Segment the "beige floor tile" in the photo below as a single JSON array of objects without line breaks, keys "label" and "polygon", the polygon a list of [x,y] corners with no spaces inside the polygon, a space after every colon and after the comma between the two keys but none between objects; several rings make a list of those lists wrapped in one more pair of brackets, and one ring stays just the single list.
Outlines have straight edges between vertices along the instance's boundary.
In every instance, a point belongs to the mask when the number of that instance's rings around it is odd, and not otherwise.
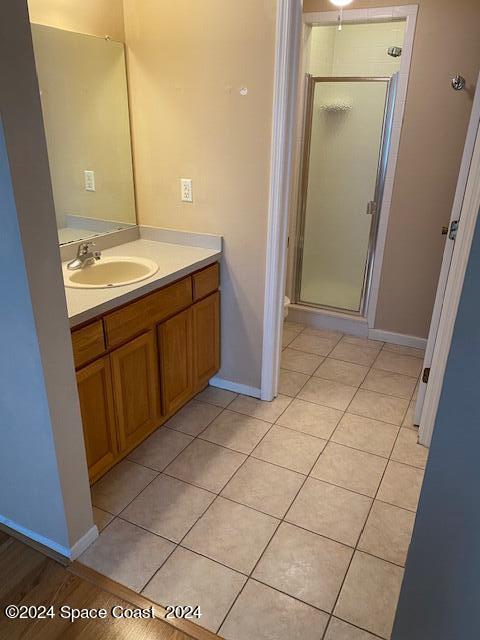
[{"label": "beige floor tile", "polygon": [[209,492],[165,475],[160,475],[122,512],[121,517],[130,522],[170,540],[178,543],[213,501],[216,495]]},{"label": "beige floor tile", "polygon": [[210,442],[215,443],[236,451],[247,454],[251,453],[256,446],[271,427],[271,423],[231,411],[225,410],[213,421],[201,435],[200,438]]},{"label": "beige floor tile", "polygon": [[116,519],[107,526],[97,539],[79,558],[79,562],[120,583],[135,591],[139,592],[162,564],[175,547],[173,543],[157,536],[120,519]]},{"label": "beige floor tile", "polygon": [[425,355],[425,350],[391,343],[385,343],[384,350],[403,355],[407,355],[423,359]]},{"label": "beige floor tile", "polygon": [[215,405],[222,408],[225,408],[239,395],[230,391],[211,386],[208,386],[196,396],[196,400]]},{"label": "beige floor tile", "polygon": [[285,410],[292,401],[291,397],[279,395],[273,401],[268,402],[247,396],[238,396],[236,400],[229,406],[230,410],[273,423]]},{"label": "beige floor tile", "polygon": [[183,541],[182,546],[206,556],[231,568],[246,574],[250,573],[270,540],[278,524],[278,520],[237,503],[218,497],[196,524]]},{"label": "beige floor tile", "polygon": [[332,408],[305,401],[296,398],[277,421],[277,424],[283,426],[314,436],[325,439],[329,438],[342,417],[343,412]]},{"label": "beige floor tile", "polygon": [[128,455],[128,459],[132,461],[161,472],[194,438],[178,431],[162,427],[156,431],[145,441]]},{"label": "beige floor tile", "polygon": [[170,428],[188,434],[192,436],[196,436],[202,432],[215,417],[219,415],[222,409],[212,404],[201,402],[197,400],[192,400],[186,405],[165,424]]},{"label": "beige floor tile", "polygon": [[368,374],[361,387],[365,389],[410,400],[416,386],[417,378],[372,368]]},{"label": "beige floor tile", "polygon": [[311,473],[313,477],[374,498],[387,463],[386,459],[330,442],[326,447],[313,469]]},{"label": "beige floor tile", "polygon": [[338,410],[345,411],[357,391],[356,387],[354,387],[337,382],[314,377],[308,381],[299,394],[298,398],[308,401],[324,405]]},{"label": "beige floor tile", "polygon": [[428,449],[418,443],[418,433],[416,430],[403,428],[401,429],[391,456],[392,460],[400,462],[424,469],[425,468],[428,456]]},{"label": "beige floor tile", "polygon": [[423,360],[422,359],[396,353],[389,351],[382,350],[380,353],[373,366],[376,368],[418,378],[421,372],[423,364]]},{"label": "beige floor tile", "polygon": [[404,566],[414,526],[415,516],[412,512],[378,501],[375,501],[358,545],[359,549],[386,560]]},{"label": "beige floor tile", "polygon": [[395,442],[399,429],[398,427],[387,423],[357,415],[346,413],[331,437],[331,441],[370,453],[384,457],[389,457]]},{"label": "beige floor tile", "polygon": [[298,334],[302,332],[305,328],[305,325],[301,323],[292,322],[287,320],[285,320],[283,326],[284,328],[295,332]]},{"label": "beige floor tile", "polygon": [[198,605],[202,614],[197,623],[215,633],[222,621],[247,579],[245,576],[188,550],[178,547],[143,591],[143,595],[164,606],[188,604]]},{"label": "beige floor tile", "polygon": [[323,640],[377,640],[377,638],[369,633],[336,618],[332,617],[329,624],[328,629]]},{"label": "beige floor tile", "polygon": [[306,335],[321,337],[329,340],[338,342],[342,338],[343,334],[339,332],[333,330],[311,327],[306,326],[303,333]]},{"label": "beige floor tile", "polygon": [[272,428],[261,442],[252,453],[253,457],[284,467],[303,474],[308,474],[318,456],[326,445],[326,441],[309,435],[286,428],[275,425]]},{"label": "beige floor tile", "polygon": [[127,460],[123,460],[118,464],[94,485],[91,490],[93,505],[111,513],[117,515],[158,475],[156,471],[149,469]]},{"label": "beige floor tile", "polygon": [[357,346],[370,348],[375,349],[378,353],[384,345],[383,342],[362,337],[346,335],[342,338],[342,342],[345,343],[352,344]]},{"label": "beige floor tile", "polygon": [[399,567],[358,551],[354,556],[334,612],[336,616],[382,637],[388,639],[391,633],[403,576],[403,570]]},{"label": "beige floor tile", "polygon": [[326,358],[316,371],[314,375],[321,378],[338,382],[348,385],[358,387],[363,381],[369,370],[366,366],[360,365],[331,358]]},{"label": "beige floor tile", "polygon": [[415,397],[410,403],[405,417],[402,423],[403,427],[411,429],[415,429],[418,434],[418,427],[414,423],[416,404],[417,399]]},{"label": "beige floor tile", "polygon": [[295,338],[290,344],[290,348],[320,356],[327,356],[332,350],[338,342],[338,338],[326,338],[316,335],[310,335],[304,332]]},{"label": "beige floor tile", "polygon": [[287,523],[282,523],[273,538],[252,575],[256,579],[316,607],[328,612],[332,611],[353,553],[351,548]]},{"label": "beige floor tile", "polygon": [[330,354],[330,357],[336,359],[359,364],[365,366],[371,366],[375,360],[378,354],[378,349],[370,347],[341,341]]},{"label": "beige floor tile", "polygon": [[226,640],[320,640],[329,619],[327,614],[302,603],[297,600],[250,579],[218,632]]},{"label": "beige floor tile", "polygon": [[221,495],[278,518],[283,518],[305,479],[303,475],[253,458],[249,458],[225,487]]},{"label": "beige floor tile", "polygon": [[94,522],[97,527],[99,532],[100,532],[114,519],[113,515],[103,510],[93,506],[92,509]]},{"label": "beige floor tile", "polygon": [[408,400],[382,394],[364,389],[360,389],[348,408],[349,413],[355,414],[375,419],[400,426],[408,408]]},{"label": "beige floor tile", "polygon": [[355,546],[367,518],[372,502],[370,498],[312,478],[308,478],[287,514],[286,521],[350,546]]},{"label": "beige floor tile", "polygon": [[244,461],[246,456],[211,443],[196,439],[164,470],[167,474],[218,494],[224,486]]},{"label": "beige floor tile", "polygon": [[278,392],[286,396],[295,397],[309,379],[310,376],[305,374],[291,371],[282,368],[280,371]]},{"label": "beige floor tile", "polygon": [[298,332],[295,330],[283,327],[282,340],[282,347],[284,348],[288,346],[298,335]]},{"label": "beige floor tile", "polygon": [[377,497],[380,500],[412,511],[416,511],[423,480],[423,471],[419,469],[400,463],[394,461],[390,461],[381,484]]},{"label": "beige floor tile", "polygon": [[323,357],[288,348],[282,352],[281,359],[281,367],[287,370],[310,375],[316,370],[323,360]]}]

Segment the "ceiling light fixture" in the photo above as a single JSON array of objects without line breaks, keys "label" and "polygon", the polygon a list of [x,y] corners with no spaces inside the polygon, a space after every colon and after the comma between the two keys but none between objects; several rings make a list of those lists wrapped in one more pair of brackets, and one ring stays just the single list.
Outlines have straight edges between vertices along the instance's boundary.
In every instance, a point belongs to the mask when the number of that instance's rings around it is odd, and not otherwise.
[{"label": "ceiling light fixture", "polygon": [[330,0],[331,4],[339,8],[338,23],[338,30],[341,31],[342,29],[343,12],[343,8],[347,6],[353,2],[353,0]]}]

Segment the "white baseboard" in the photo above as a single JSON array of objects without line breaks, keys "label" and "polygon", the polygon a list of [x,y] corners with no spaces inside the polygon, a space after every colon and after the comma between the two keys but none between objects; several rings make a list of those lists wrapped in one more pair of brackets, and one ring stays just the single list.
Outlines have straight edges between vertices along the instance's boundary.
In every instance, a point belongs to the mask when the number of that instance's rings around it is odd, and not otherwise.
[{"label": "white baseboard", "polygon": [[289,306],[287,320],[293,322],[297,322],[315,328],[337,331],[344,333],[361,337],[367,337],[368,333],[368,325],[365,318],[357,317],[325,310],[316,309],[294,304]]},{"label": "white baseboard", "polygon": [[424,338],[392,332],[375,329],[370,329],[368,335],[369,339],[377,340],[389,343],[421,349],[425,349],[428,341]]},{"label": "white baseboard", "polygon": [[68,560],[75,560],[98,536],[98,529],[95,525],[78,541],[71,548],[61,545],[54,541],[7,518],[0,516],[0,523],[13,532],[17,532],[21,538],[27,538],[46,550],[51,550],[56,554],[63,557]]},{"label": "white baseboard", "polygon": [[99,534],[97,526],[93,525],[89,531],[76,542],[70,550],[70,555],[69,557],[72,561],[78,558],[97,538]]},{"label": "white baseboard", "polygon": [[261,395],[261,390],[258,388],[252,387],[220,378],[221,377],[216,376],[210,380],[210,385],[216,387],[244,395],[245,395],[260,399]]}]

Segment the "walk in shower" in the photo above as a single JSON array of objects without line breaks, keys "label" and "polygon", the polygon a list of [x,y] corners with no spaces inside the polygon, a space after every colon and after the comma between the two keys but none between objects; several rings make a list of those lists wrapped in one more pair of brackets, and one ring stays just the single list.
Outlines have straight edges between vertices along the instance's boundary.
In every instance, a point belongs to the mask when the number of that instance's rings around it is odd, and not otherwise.
[{"label": "walk in shower", "polygon": [[294,303],[326,309],[364,316],[368,299],[390,142],[398,74],[391,77],[324,77],[306,76],[306,101],[299,205],[297,228],[294,280]]}]

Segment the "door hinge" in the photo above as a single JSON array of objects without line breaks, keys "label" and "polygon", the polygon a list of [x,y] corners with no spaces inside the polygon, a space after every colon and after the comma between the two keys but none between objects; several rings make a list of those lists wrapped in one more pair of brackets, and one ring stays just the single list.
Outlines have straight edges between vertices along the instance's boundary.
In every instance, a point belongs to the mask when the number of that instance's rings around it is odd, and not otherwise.
[{"label": "door hinge", "polygon": [[423,383],[427,384],[428,382],[431,369],[430,368],[426,368],[423,370],[422,381]]},{"label": "door hinge", "polygon": [[449,239],[454,240],[456,240],[457,233],[459,225],[459,220],[455,220],[451,222],[449,233]]}]

